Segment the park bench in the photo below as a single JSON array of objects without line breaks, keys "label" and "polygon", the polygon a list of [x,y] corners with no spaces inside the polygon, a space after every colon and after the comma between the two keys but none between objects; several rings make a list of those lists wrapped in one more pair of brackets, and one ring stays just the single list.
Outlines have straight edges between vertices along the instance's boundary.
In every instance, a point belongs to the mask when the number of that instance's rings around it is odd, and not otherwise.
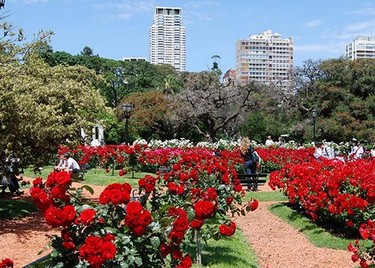
[{"label": "park bench", "polygon": [[82,181],[85,179],[83,178],[85,173],[87,173],[87,171],[90,167],[89,164],[80,164],[80,169],[77,173],[73,174],[72,179],[75,181]]},{"label": "park bench", "polygon": [[[269,174],[267,173],[258,173],[254,174],[237,174],[237,176],[242,186],[251,186],[252,190],[256,191],[258,187],[259,184],[262,184],[266,182],[266,179],[264,178],[267,178]],[[261,178],[263,179],[260,179]]]}]

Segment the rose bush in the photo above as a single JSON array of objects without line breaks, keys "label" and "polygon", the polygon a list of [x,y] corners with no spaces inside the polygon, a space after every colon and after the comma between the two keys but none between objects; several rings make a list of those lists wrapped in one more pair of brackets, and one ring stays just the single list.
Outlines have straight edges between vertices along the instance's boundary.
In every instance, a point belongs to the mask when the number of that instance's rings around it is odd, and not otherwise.
[{"label": "rose bush", "polygon": [[91,191],[90,187],[84,186],[74,190],[71,186],[71,178],[67,172],[52,172],[44,183],[39,177],[34,182],[30,191],[36,205],[42,210],[49,225],[61,229],[61,235],[52,236],[51,243],[53,250],[50,256],[50,265],[54,267],[191,267],[192,259],[183,249],[184,243],[192,240],[198,230],[203,239],[216,238],[232,235],[236,229],[236,225],[227,214],[244,214],[255,209],[258,204],[255,200],[245,204],[242,203],[243,189],[237,178],[236,166],[239,160],[230,153],[223,153],[222,157],[215,156],[210,149],[192,148],[181,150],[174,149],[156,150],[148,150],[141,159],[142,165],[169,166],[170,170],[153,176],[149,175],[139,180],[138,198],[132,196],[133,189],[128,183],[108,185],[99,196],[99,202],[92,202],[85,199],[81,192],[85,190]]}]

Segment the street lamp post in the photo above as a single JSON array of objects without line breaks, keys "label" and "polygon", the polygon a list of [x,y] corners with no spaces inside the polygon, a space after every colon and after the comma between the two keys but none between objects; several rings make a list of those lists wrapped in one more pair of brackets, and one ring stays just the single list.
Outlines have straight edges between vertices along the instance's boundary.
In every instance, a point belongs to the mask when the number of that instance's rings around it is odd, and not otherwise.
[{"label": "street lamp post", "polygon": [[123,110],[125,121],[125,144],[128,144],[129,138],[129,120],[131,112],[133,108],[133,105],[129,103],[127,103],[123,105]]},{"label": "street lamp post", "polygon": [[316,119],[318,115],[318,113],[317,109],[314,108],[312,111],[313,125],[313,140],[315,143],[316,139]]},{"label": "street lamp post", "polygon": [[5,0],[0,0],[0,9],[3,8],[4,8],[5,4]]}]

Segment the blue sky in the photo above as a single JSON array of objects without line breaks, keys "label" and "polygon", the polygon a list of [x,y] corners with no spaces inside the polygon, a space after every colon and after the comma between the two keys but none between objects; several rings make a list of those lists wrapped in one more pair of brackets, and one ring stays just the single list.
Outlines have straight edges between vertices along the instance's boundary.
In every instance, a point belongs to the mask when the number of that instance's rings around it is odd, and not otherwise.
[{"label": "blue sky", "polygon": [[91,47],[98,56],[114,59],[121,59],[125,57],[142,57],[148,59],[148,36],[155,7],[160,6],[182,7],[183,11],[183,22],[186,27],[187,51],[187,71],[201,71],[209,69],[212,65],[212,55],[220,55],[219,67],[224,71],[235,67],[235,53],[236,41],[269,29],[286,37],[292,37],[294,41],[294,65],[301,66],[305,60],[337,58],[343,55],[346,44],[358,36],[375,36],[375,0],[224,0],[161,0],[157,1],[151,0],[138,1],[132,0],[6,0],[5,7],[0,13],[9,15],[6,20],[16,26],[24,29],[26,36],[30,42],[40,30],[51,30],[55,33],[51,42],[54,51],[64,51],[76,55],[86,46]]}]

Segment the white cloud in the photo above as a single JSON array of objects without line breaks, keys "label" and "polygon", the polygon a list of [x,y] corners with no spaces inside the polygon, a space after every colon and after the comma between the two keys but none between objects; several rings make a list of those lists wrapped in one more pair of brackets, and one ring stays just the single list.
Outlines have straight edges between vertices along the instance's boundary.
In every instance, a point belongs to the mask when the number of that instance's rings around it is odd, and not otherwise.
[{"label": "white cloud", "polygon": [[344,27],[344,31],[353,32],[360,32],[367,31],[371,32],[375,29],[374,27],[375,23],[375,19],[370,20],[357,23],[350,24]]},{"label": "white cloud", "polygon": [[318,27],[324,24],[323,23],[321,20],[317,19],[314,20],[310,21],[305,24],[308,28],[313,28]]}]

